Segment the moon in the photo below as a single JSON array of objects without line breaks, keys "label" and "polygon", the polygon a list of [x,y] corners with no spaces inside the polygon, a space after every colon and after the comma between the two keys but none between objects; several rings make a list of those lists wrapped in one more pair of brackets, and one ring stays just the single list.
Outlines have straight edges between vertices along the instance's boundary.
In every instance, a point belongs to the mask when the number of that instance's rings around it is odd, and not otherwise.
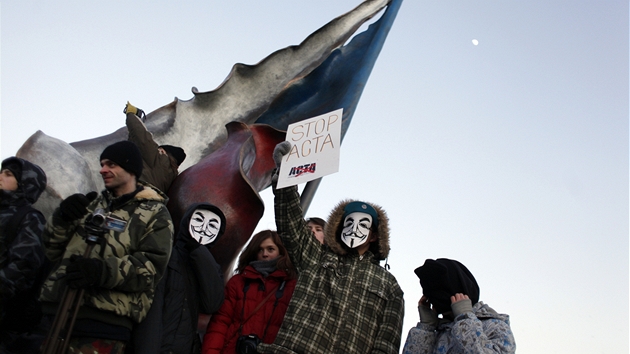
[{"label": "moon", "polygon": [[480,42],[476,39],[473,39],[472,42],[473,45],[477,46],[479,43]]}]

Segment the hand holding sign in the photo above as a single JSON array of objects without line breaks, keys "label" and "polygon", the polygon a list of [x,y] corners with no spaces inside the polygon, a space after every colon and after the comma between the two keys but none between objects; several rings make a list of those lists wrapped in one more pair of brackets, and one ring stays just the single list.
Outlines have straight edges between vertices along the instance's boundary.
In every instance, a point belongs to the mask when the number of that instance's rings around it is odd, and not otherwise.
[{"label": "hand holding sign", "polygon": [[[339,162],[342,116],[344,110],[340,109],[335,111],[311,118],[289,125],[287,132],[287,141],[291,143],[291,148],[282,158],[282,163],[279,170],[277,189],[310,181],[339,171]],[[276,158],[274,150],[274,159]]]}]

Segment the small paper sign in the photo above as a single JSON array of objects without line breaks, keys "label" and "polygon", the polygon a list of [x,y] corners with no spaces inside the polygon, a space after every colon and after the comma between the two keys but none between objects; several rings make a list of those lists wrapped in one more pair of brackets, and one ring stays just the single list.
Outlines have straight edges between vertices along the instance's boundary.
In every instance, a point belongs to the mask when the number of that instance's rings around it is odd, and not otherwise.
[{"label": "small paper sign", "polygon": [[286,138],[292,145],[290,152],[284,156],[280,167],[277,188],[282,188],[303,183],[334,173],[338,172],[339,166],[342,116],[343,108],[338,110],[292,124],[288,126]]}]

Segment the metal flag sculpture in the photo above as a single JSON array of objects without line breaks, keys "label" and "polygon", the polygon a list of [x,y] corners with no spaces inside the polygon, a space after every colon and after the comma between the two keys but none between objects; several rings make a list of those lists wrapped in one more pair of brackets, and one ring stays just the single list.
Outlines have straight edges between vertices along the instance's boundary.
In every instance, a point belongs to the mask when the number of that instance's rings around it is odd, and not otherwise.
[{"label": "metal flag sculpture", "polygon": [[[199,92],[193,87],[194,98],[186,101],[178,99],[148,114],[144,123],[158,143],[182,146],[188,157],[181,168],[186,168],[175,181],[169,191],[169,206],[175,225],[188,205],[200,201],[206,201],[221,207],[228,220],[225,237],[222,244],[213,247],[213,253],[224,269],[229,269],[231,262],[250,236],[265,208],[257,192],[269,186],[271,172],[274,166],[270,156],[276,143],[283,140],[287,124],[340,108],[344,109],[342,137],[347,130],[367,80],[403,0],[367,0],[349,12],[331,21],[307,37],[301,44],[276,51],[255,65],[235,64],[226,80],[215,91]],[[126,127],[108,135],[69,144],[38,131],[24,143],[16,155],[41,165],[48,175],[49,186],[36,205],[45,214],[49,215],[63,198],[74,193],[102,189],[103,185],[99,173],[99,155],[108,144],[128,138]],[[384,8],[384,14],[364,32],[354,37],[347,45],[342,45],[366,22]]]}]

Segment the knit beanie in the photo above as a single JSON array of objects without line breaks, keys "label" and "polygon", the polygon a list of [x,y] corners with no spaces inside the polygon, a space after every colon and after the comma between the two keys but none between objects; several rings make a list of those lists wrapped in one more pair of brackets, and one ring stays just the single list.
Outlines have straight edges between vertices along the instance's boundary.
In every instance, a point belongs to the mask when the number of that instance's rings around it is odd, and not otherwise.
[{"label": "knit beanie", "polygon": [[423,289],[423,294],[427,296],[429,300],[438,314],[444,313],[451,310],[451,304],[450,297],[458,293],[468,295],[473,305],[479,301],[479,287],[473,275],[464,265],[457,261],[444,258],[435,259],[427,259],[423,266],[417,268],[414,272],[419,277],[421,285]]},{"label": "knit beanie", "polygon": [[120,166],[128,172],[135,175],[137,179],[141,176],[143,168],[143,160],[139,149],[133,142],[125,140],[113,144],[105,148],[100,156],[100,160],[109,159]]},{"label": "knit beanie", "polygon": [[185,152],[182,148],[170,145],[160,145],[162,146],[158,146],[163,149],[177,161],[178,167],[185,160],[186,156]]}]

